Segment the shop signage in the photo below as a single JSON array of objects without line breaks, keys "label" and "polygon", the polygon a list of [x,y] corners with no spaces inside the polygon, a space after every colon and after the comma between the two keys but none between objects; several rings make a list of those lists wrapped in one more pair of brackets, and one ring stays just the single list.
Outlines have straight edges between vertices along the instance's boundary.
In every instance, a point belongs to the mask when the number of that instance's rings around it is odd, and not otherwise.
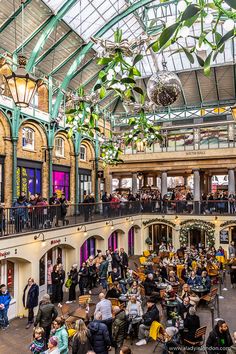
[{"label": "shop signage", "polygon": [[191,152],[186,152],[186,155],[189,156],[189,155],[192,156],[200,155],[204,155],[207,153],[204,151],[189,151]]},{"label": "shop signage", "polygon": [[51,240],[51,245],[60,244],[61,242],[61,240],[59,239],[57,240]]},{"label": "shop signage", "polygon": [[228,230],[224,230],[226,229],[220,231],[220,243],[223,244],[229,244],[229,234]]},{"label": "shop signage", "polygon": [[10,251],[6,251],[4,252],[0,252],[0,257],[5,257],[10,255]]}]

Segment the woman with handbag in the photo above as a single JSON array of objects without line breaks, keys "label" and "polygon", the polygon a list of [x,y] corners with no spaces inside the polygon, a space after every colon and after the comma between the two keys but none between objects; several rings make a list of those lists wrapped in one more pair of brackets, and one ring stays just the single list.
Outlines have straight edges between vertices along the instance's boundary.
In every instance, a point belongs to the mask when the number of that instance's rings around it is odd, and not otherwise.
[{"label": "woman with handbag", "polygon": [[80,320],[76,321],[76,325],[75,330],[76,328],[76,333],[73,338],[72,345],[72,354],[87,354],[88,352],[93,350],[92,346],[90,342],[91,338],[91,334],[89,330],[82,319],[78,319]]},{"label": "woman with handbag", "polygon": [[69,274],[68,275],[71,280],[71,285],[69,287],[69,300],[65,303],[70,303],[76,300],[76,287],[78,283],[78,277],[77,264],[74,264],[71,269]]}]

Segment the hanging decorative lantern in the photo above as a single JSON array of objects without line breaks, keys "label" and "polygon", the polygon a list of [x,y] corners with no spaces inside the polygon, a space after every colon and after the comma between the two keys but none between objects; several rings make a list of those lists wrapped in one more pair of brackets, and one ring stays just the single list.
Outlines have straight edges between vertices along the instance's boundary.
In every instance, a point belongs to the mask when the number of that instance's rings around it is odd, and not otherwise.
[{"label": "hanging decorative lantern", "polygon": [[4,75],[7,85],[11,93],[13,99],[16,106],[25,108],[29,106],[29,104],[34,96],[42,80],[38,80],[31,74],[26,72],[25,68],[27,60],[23,55],[19,55],[18,60],[19,66],[17,70],[9,75]]},{"label": "hanging decorative lantern", "polygon": [[151,77],[148,82],[147,87],[147,93],[150,100],[152,102],[159,106],[168,106],[174,103],[177,99],[180,94],[182,89],[182,85],[180,80],[176,74],[172,72],[166,71],[168,70],[164,70],[158,72]]}]

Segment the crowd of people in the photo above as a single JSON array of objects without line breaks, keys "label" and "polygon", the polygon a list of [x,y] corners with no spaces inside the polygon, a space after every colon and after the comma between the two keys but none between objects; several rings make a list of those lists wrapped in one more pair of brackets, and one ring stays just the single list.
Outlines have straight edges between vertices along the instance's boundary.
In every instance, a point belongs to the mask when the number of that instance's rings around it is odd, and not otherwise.
[{"label": "crowd of people", "polygon": [[[170,244],[166,244],[163,240],[157,253],[145,251],[145,262],[140,260],[141,265],[135,264],[131,267],[128,256],[123,248],[114,250],[108,249],[104,255],[99,249],[96,256],[90,256],[87,261],[82,263],[79,268],[75,263],[66,276],[60,258],[54,266],[50,260],[47,265],[48,290],[39,303],[39,287],[31,277],[23,291],[23,303],[28,312],[28,321],[26,330],[33,326],[33,339],[28,350],[35,354],[41,353],[68,354],[70,346],[73,354],[107,354],[113,346],[116,354],[131,354],[131,348],[124,345],[126,338],[132,342],[136,339],[136,346],[146,345],[152,337],[155,341],[159,338],[164,346],[163,353],[173,352],[178,353],[189,347],[191,343],[198,342],[195,337],[196,331],[204,325],[199,315],[199,304],[204,302],[204,296],[210,293],[219,280],[219,273],[225,266],[222,260],[223,250],[216,250],[212,247],[208,248],[182,247],[177,250]],[[85,294],[90,294],[96,287],[100,291],[94,312],[90,317],[80,318],[69,324],[63,314],[59,315],[63,304],[63,285],[69,289],[69,297],[66,302],[68,306],[76,301],[78,290],[79,298]],[[233,342],[226,322],[221,318],[209,333],[206,343],[207,354],[231,354],[235,351],[236,332],[233,336]],[[9,323],[7,315],[11,296],[3,283],[0,287],[0,325],[4,330],[8,328]],[[236,286],[236,266],[235,247],[232,241],[229,247],[229,258],[228,263],[231,275],[232,287]],[[86,313],[89,313],[89,301],[86,305]],[[38,306],[37,314],[34,318],[34,310]],[[222,251],[221,257],[218,251]]]}]

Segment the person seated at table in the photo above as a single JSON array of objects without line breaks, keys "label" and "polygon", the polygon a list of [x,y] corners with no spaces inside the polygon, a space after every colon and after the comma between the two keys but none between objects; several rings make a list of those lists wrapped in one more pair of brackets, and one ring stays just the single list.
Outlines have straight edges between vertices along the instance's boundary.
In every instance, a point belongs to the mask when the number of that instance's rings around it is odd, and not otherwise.
[{"label": "person seated at table", "polygon": [[163,298],[164,305],[167,301],[175,301],[176,299],[176,294],[171,285],[167,285],[167,286],[164,293]]},{"label": "person seated at table", "polygon": [[113,283],[116,281],[117,281],[121,280],[121,276],[120,272],[117,268],[113,268],[113,269],[110,275],[111,275],[111,279]]},{"label": "person seated at table", "polygon": [[191,290],[189,285],[188,284],[184,284],[182,289],[181,298],[181,299],[183,302],[184,298],[189,297],[190,299],[190,304],[194,306],[197,306],[200,300],[200,298],[192,291]]},{"label": "person seated at table", "polygon": [[189,309],[194,306],[190,304],[190,298],[188,297],[186,297],[184,298],[182,303],[178,305],[178,313],[181,317],[184,320],[189,312]]},{"label": "person seated at table", "polygon": [[151,273],[150,272],[147,276],[147,277],[143,283],[143,284],[145,291],[145,295],[148,296],[152,295],[154,291],[155,292],[157,293],[158,291],[154,278],[154,275]]},{"label": "person seated at table", "polygon": [[196,275],[196,272],[195,271],[191,271],[190,276],[187,281],[187,283],[188,285],[193,287],[201,285],[200,284],[200,277]]},{"label": "person seated at table", "polygon": [[139,346],[147,344],[147,340],[145,339],[149,337],[149,331],[153,321],[161,322],[160,321],[159,311],[156,305],[158,298],[155,296],[151,296],[147,301],[147,311],[142,317],[142,322],[139,327],[138,336],[139,341],[135,344]]},{"label": "person seated at table", "polygon": [[179,280],[177,276],[173,270],[172,269],[169,273],[168,280],[169,282],[174,283],[178,283]]},{"label": "person seated at table", "polygon": [[164,334],[164,346],[162,354],[167,354],[172,353],[176,354],[181,353],[180,346],[179,346],[177,338],[178,330],[176,327],[171,326],[166,328]]},{"label": "person seated at table", "polygon": [[138,285],[137,281],[134,281],[133,283],[128,290],[127,293],[128,296],[134,296],[139,300],[141,299],[140,288]]},{"label": "person seated at table", "polygon": [[181,279],[186,283],[189,277],[189,275],[188,264],[186,263],[185,262],[184,267],[181,272]]},{"label": "person seated at table", "polygon": [[175,248],[172,243],[169,242],[167,245],[167,251],[174,253],[175,252]]},{"label": "person seated at table", "polygon": [[225,255],[224,250],[222,246],[220,246],[217,251],[216,254],[216,256],[224,256]]},{"label": "person seated at table", "polygon": [[159,253],[166,252],[167,250],[166,246],[164,241],[162,241],[159,247]]},{"label": "person seated at table", "polygon": [[206,271],[203,271],[200,278],[200,285],[207,289],[208,291],[209,292],[210,292],[211,284],[211,280]]},{"label": "person seated at table", "polygon": [[200,319],[198,315],[196,315],[196,310],[194,307],[190,307],[185,319],[184,320],[184,324],[183,339],[186,339],[193,342],[196,341],[195,337],[195,333],[198,328],[200,328]]},{"label": "person seated at table", "polygon": [[119,288],[119,284],[116,280],[114,283],[110,283],[108,286],[108,290],[106,295],[106,299],[112,298],[116,298],[118,299],[121,295],[122,292],[121,291]]}]

